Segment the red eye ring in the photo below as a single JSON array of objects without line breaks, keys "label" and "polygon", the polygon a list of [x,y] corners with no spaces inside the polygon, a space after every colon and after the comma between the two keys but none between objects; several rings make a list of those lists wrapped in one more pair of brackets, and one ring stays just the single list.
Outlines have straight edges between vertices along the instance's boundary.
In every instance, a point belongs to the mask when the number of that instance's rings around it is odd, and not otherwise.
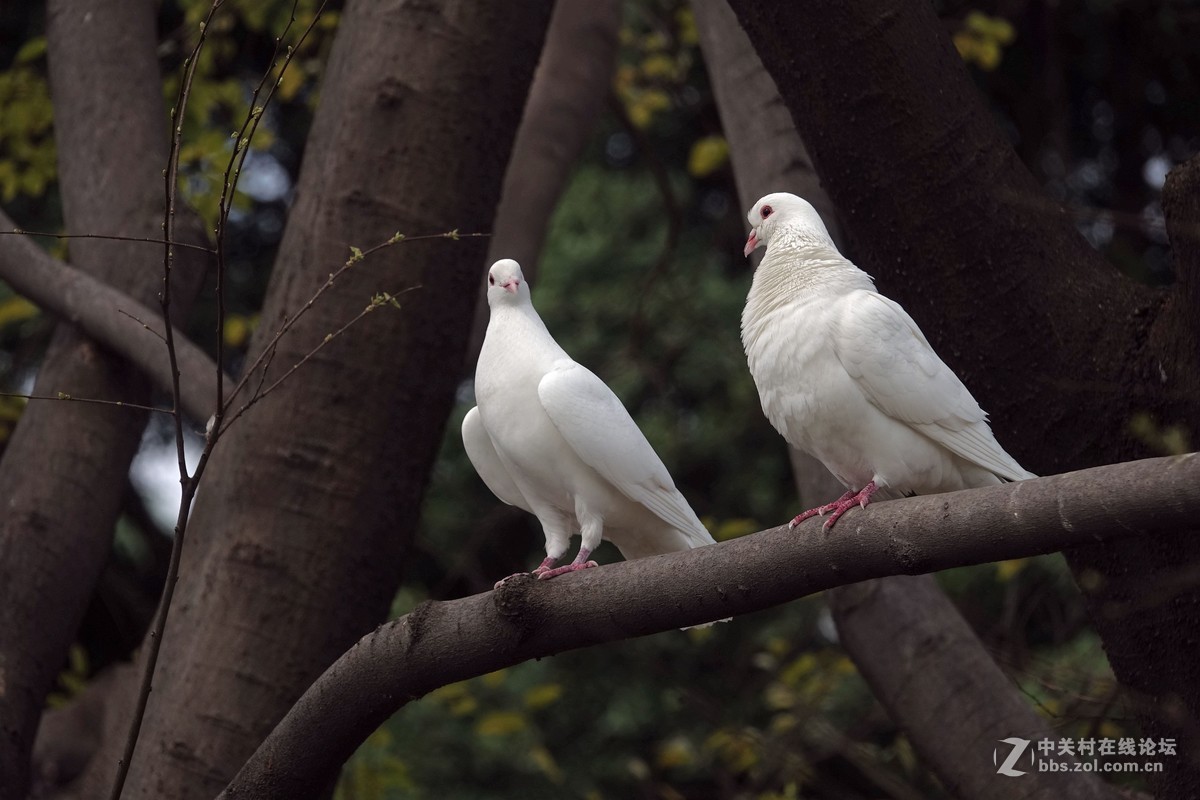
[{"label": "red eye ring", "polygon": [[770,216],[773,212],[773,208],[769,205],[764,205],[760,210],[760,215],[763,220]]},{"label": "red eye ring", "polygon": [[495,280],[494,276],[489,275],[489,285],[495,285]]}]

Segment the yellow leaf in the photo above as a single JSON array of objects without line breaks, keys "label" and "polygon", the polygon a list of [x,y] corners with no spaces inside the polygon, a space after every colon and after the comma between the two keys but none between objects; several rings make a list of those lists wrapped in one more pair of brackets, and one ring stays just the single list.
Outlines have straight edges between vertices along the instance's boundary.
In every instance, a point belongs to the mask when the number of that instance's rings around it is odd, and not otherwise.
[{"label": "yellow leaf", "polygon": [[478,701],[472,696],[466,695],[450,703],[448,710],[452,716],[459,717],[470,715],[478,709]]},{"label": "yellow leaf", "polygon": [[536,710],[552,704],[561,698],[563,691],[561,684],[551,683],[534,687],[525,692],[524,699],[525,705],[531,710]]},{"label": "yellow leaf", "polygon": [[1010,581],[1026,567],[1028,559],[1021,558],[1002,561],[995,563],[997,577],[1000,582],[1005,583]]},{"label": "yellow leaf", "polygon": [[248,338],[251,328],[247,317],[239,315],[229,315],[224,319],[223,332],[223,341],[228,347],[238,348],[242,347]]},{"label": "yellow leaf", "polygon": [[47,52],[47,42],[46,37],[43,36],[30,39],[19,49],[14,59],[14,63],[21,64],[32,62],[42,57]]},{"label": "yellow leaf", "polygon": [[961,57],[967,61],[973,61],[975,54],[978,41],[975,36],[964,31],[959,31],[953,34],[953,42]]},{"label": "yellow leaf", "polygon": [[523,730],[526,726],[526,720],[520,713],[511,711],[491,712],[484,716],[476,723],[475,728],[476,733],[483,736],[495,736],[506,735]]},{"label": "yellow leaf", "polygon": [[562,783],[564,779],[564,774],[551,753],[544,746],[536,746],[529,751],[529,758],[542,773],[550,780],[555,783]]},{"label": "yellow leaf", "polygon": [[482,680],[485,686],[494,688],[500,686],[505,682],[507,675],[507,669],[502,669],[483,675]]},{"label": "yellow leaf", "polygon": [[23,297],[13,296],[0,302],[0,329],[14,323],[21,322],[37,317],[40,312],[39,308]]},{"label": "yellow leaf", "polygon": [[299,62],[293,61],[281,77],[278,89],[279,97],[285,101],[291,101],[296,97],[306,81],[306,76]]},{"label": "yellow leaf", "polygon": [[796,727],[798,720],[793,714],[787,713],[780,713],[773,716],[771,720],[770,727],[771,732],[777,734],[782,734]]},{"label": "yellow leaf", "polygon": [[980,68],[986,71],[993,71],[999,64],[1002,57],[1002,52],[1000,47],[995,40],[987,39],[979,43],[976,54],[975,59]]},{"label": "yellow leaf", "polygon": [[684,6],[679,9],[676,14],[676,20],[678,27],[678,34],[680,42],[689,47],[695,47],[699,42],[699,37],[694,15],[691,8]]},{"label": "yellow leaf", "polygon": [[677,736],[659,744],[654,763],[660,768],[665,769],[689,765],[695,761],[695,754],[692,745],[685,737]]},{"label": "yellow leaf", "polygon": [[780,679],[785,685],[792,686],[798,685],[802,679],[813,672],[818,665],[816,656],[810,652],[806,652],[787,666],[780,674]]},{"label": "yellow leaf", "polygon": [[764,693],[764,698],[766,707],[773,710],[780,710],[792,708],[797,704],[796,695],[792,690],[783,684],[779,683],[771,683],[766,689]]},{"label": "yellow leaf", "polygon": [[676,72],[676,66],[674,60],[667,55],[660,53],[656,53],[645,58],[642,62],[640,68],[643,75],[647,78],[653,79],[662,78],[672,78]]}]

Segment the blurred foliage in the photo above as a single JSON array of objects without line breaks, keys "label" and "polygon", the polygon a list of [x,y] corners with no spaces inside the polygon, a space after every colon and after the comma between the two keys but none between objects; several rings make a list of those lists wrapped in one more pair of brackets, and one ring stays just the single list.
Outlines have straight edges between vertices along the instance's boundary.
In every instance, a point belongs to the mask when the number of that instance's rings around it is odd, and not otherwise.
[{"label": "blurred foliage", "polygon": [[979,11],[970,11],[963,22],[963,27],[953,35],[953,43],[965,61],[972,62],[985,71],[994,70],[1001,62],[1003,48],[1011,44],[1015,37],[1015,30],[1009,22],[1001,18],[993,18]]},{"label": "blurred foliage", "polygon": [[[676,632],[555,656],[438,690],[409,706],[372,736],[347,764],[335,795],[343,799],[440,797],[852,798],[944,796],[836,644],[835,628],[819,597],[710,628]],[[780,523],[796,510],[785,446],[762,417],[738,339],[739,316],[751,272],[740,255],[744,232],[722,131],[710,91],[690,7],[680,0],[627,0],[613,85],[614,111],[603,119],[557,210],[533,288],[535,302],[552,333],[574,358],[598,373],[625,402],[695,508],[719,540]],[[938,1],[945,28],[1018,152],[1054,200],[1075,210],[1082,233],[1129,274],[1157,284],[1171,280],[1158,196],[1166,171],[1200,147],[1199,16],[1184,3],[1012,3]],[[1132,734],[1103,655],[1062,558],[1045,556],[944,572],[938,578],[1022,691],[1063,736]],[[218,333],[211,290],[202,297],[191,323],[191,336],[212,351],[220,334],[234,371],[256,319],[283,227],[340,5],[332,3],[281,82],[248,154],[226,237],[229,318]],[[495,500],[470,468],[459,439],[459,425],[473,398],[464,379],[427,496],[420,533],[393,613],[403,614],[422,600],[451,598],[489,589],[496,579],[537,563],[543,546],[536,520]],[[229,4],[210,27],[184,121],[181,187],[212,229],[224,170],[259,79],[271,70],[276,37],[288,22],[292,0]],[[41,4],[2,4],[0,19],[0,201],[23,228],[62,230]],[[0,390],[26,385],[52,326],[44,317],[0,283]],[[96,639],[136,642],[146,610],[115,620],[95,609],[63,672],[58,703],[115,654]],[[141,570],[124,582],[152,600],[165,542],[133,497],[119,526],[113,562]],[[169,109],[208,2],[165,0],[160,7],[158,51]],[[1140,416],[1129,421],[1135,434],[1167,453],[1187,448],[1192,431]],[[21,399],[0,398],[0,448],[25,404]],[[311,21],[317,1],[301,0],[290,41]],[[125,596],[112,589],[100,606],[120,606]],[[69,252],[61,240],[45,244],[62,258]],[[606,544],[599,560],[620,557]]]}]

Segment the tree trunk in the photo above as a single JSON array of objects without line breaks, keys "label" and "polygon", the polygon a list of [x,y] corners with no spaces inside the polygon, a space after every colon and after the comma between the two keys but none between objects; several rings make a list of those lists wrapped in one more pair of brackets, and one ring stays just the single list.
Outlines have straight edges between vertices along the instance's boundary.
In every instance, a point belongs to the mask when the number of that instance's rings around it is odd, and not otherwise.
[{"label": "tree trunk", "polygon": [[[759,198],[774,191],[790,191],[808,199],[820,214],[835,243],[843,250],[846,246],[835,208],[820,183],[812,162],[771,77],[759,59],[725,0],[693,0],[692,4],[700,40],[726,138],[730,143],[740,207],[746,211]],[[844,492],[844,488],[817,459],[793,448],[788,448],[798,492],[797,512],[824,503]]]},{"label": "tree trunk", "polygon": [[890,577],[837,588],[827,593],[837,622],[840,641],[892,718],[910,734],[909,738],[926,763],[934,765],[939,780],[951,795],[968,800],[1004,800],[1023,798],[1096,800],[1123,796],[1093,774],[1027,772],[1019,781],[997,775],[996,748],[1000,747],[1000,759],[1008,754],[1000,741],[1013,736],[1035,741],[1059,738],[1044,719],[1038,716],[979,642],[978,638],[930,575],[911,577]]},{"label": "tree trunk", "polygon": [[[998,438],[1028,467],[1041,473],[1136,457],[1148,449],[1129,430],[1133,414],[1147,411],[1163,422],[1200,419],[1200,395],[1186,390],[1195,383],[1196,352],[1180,353],[1160,344],[1186,335],[1197,323],[1161,313],[1167,294],[1134,285],[1117,274],[1088,247],[1061,209],[1048,201],[998,130],[928,4],[890,0],[822,1],[771,7],[735,0],[731,3],[772,76],[841,214],[862,267],[877,277],[882,290],[905,305],[943,357],[992,413]],[[1194,733],[1185,721],[1200,717],[1200,617],[1190,612],[1200,601],[1196,577],[1200,559],[1200,536],[1192,532],[1161,538],[1150,547],[1121,544],[1080,548],[1068,554],[1117,677],[1134,694],[1155,701],[1140,714],[1146,736],[1189,739]],[[1165,796],[1195,796],[1200,790],[1195,752],[1168,761],[1157,788]],[[1152,585],[1169,587],[1150,596],[1144,590]]]},{"label": "tree trunk", "polygon": [[[130,462],[138,446],[146,415],[132,410],[81,403],[30,402],[0,462],[0,491],[5,511],[0,518],[0,559],[9,578],[0,589],[0,798],[24,798],[28,782],[30,750],[47,694],[61,669],[108,553]],[[154,4],[121,0],[48,3],[47,20],[50,77],[65,220],[69,231],[161,237],[163,185],[161,170],[167,156],[167,119],[156,58]],[[137,371],[66,324],[58,326],[39,372],[33,393],[147,403],[149,385]],[[162,247],[138,243],[77,239],[69,244],[74,265],[148,303],[162,286]],[[204,261],[193,252],[179,251],[176,262],[176,309],[181,319],[199,287]],[[198,226],[179,226],[182,240],[202,241]]]},{"label": "tree trunk", "polygon": [[[352,642],[385,617],[394,593],[462,362],[485,249],[481,239],[403,243],[378,252],[353,267],[281,338],[270,371],[277,377],[363,309],[377,292],[404,292],[399,310],[386,305],[369,314],[234,424],[217,448],[198,496],[176,600],[126,797],[212,798],[310,682]],[[504,6],[473,0],[434,2],[349,2],[332,51],[291,214],[252,351],[261,351],[287,315],[295,316],[332,271],[348,260],[351,246],[365,248],[401,234],[486,230],[498,200],[504,169],[549,15],[547,2]],[[89,797],[108,787],[115,743],[109,743],[89,778]]]},{"label": "tree trunk", "polygon": [[[534,77],[506,174],[486,259],[480,270],[481,277],[496,259],[511,258],[519,262],[527,279],[535,285],[539,258],[555,207],[605,105],[611,83],[621,19],[621,5],[615,0],[558,0],[546,32],[546,42]],[[479,296],[466,363],[471,366],[477,360],[489,318],[485,293]]]}]

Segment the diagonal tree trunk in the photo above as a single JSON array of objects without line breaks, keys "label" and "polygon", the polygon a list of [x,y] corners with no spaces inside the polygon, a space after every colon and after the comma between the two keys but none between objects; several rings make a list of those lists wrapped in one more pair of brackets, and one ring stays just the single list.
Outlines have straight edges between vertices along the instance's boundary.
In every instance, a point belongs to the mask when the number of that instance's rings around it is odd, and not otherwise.
[{"label": "diagonal tree trunk", "polygon": [[[129,463],[139,443],[146,416],[130,410],[79,403],[30,403],[0,461],[0,495],[5,501],[0,521],[0,560],[11,578],[0,586],[0,798],[24,797],[28,779],[30,750],[47,694],[61,668],[109,550]],[[161,237],[163,184],[161,170],[167,155],[167,119],[156,58],[154,4],[140,0],[88,0],[84,2],[49,2],[46,12],[50,75],[65,222],[70,231]],[[147,403],[149,386],[137,371],[69,326],[60,325],[38,373],[34,393]],[[162,248],[144,244],[75,239],[69,245],[73,264],[149,304],[162,286]],[[202,277],[203,260],[187,250],[177,252],[177,318],[184,316]],[[198,225],[180,226],[181,239],[202,240]]]},{"label": "diagonal tree trunk", "polygon": [[[973,798],[1014,789],[998,781],[989,756],[996,740],[1022,733],[1049,733],[1044,723],[1017,692],[931,576],[884,578],[857,586],[838,587],[827,592],[842,643],[882,704],[904,729],[927,765],[956,796]],[[775,86],[725,0],[692,0],[702,45],[732,155],[742,208],[771,191],[790,190],[810,200],[826,220],[836,221],[836,214]],[[791,449],[801,508],[815,506],[841,494],[843,487],[816,459]],[[1027,797],[1103,797],[1109,790],[1093,776],[1033,776],[1021,785]],[[840,227],[831,225],[830,232],[841,246]],[[929,717],[930,708],[937,709],[937,719]],[[921,706],[932,697],[938,702]]]},{"label": "diagonal tree trunk", "polygon": [[[377,292],[402,292],[400,310],[384,305],[327,346],[290,379],[236,422],[217,448],[197,500],[180,583],[126,797],[212,798],[311,681],[353,641],[384,618],[394,593],[462,362],[485,249],[481,238],[458,241],[410,242],[387,248],[357,264],[305,314],[278,344],[270,374],[277,377],[363,309]],[[504,170],[549,16],[548,2],[500,5],[474,0],[362,2],[347,4],[330,59],[291,214],[252,351],[260,352],[286,315],[294,315],[351,252],[404,234],[486,230],[494,214]],[[107,788],[119,743],[109,741],[94,762],[83,793],[91,797]]]},{"label": "diagonal tree trunk", "polygon": [[933,766],[940,782],[952,796],[972,800],[1007,800],[1019,798],[1094,800],[1119,798],[1123,795],[1093,774],[1026,771],[1019,781],[997,775],[996,748],[1005,756],[1001,740],[1016,736],[1033,742],[1058,738],[1046,720],[1038,716],[987,652],[976,635],[930,575],[888,577],[833,589],[828,593],[842,644],[890,715],[904,729],[923,760]]},{"label": "diagonal tree trunk", "polygon": [[[998,421],[997,434],[1027,467],[1042,473],[1133,457],[1146,452],[1128,425],[1136,412],[1146,412],[1165,422],[1200,419],[1196,355],[1163,344],[1195,337],[1196,315],[1162,313],[1187,302],[1188,276],[1169,292],[1152,291],[1123,279],[1088,247],[1061,209],[1049,202],[996,127],[929,5],[898,0],[821,1],[775,7],[768,12],[744,0],[731,3],[771,74],[839,209],[863,266],[917,318],[934,345]],[[1189,532],[1157,540],[1151,547],[1116,544],[1077,548],[1067,554],[1117,677],[1134,695],[1151,701],[1140,710],[1145,735],[1192,742],[1155,777],[1162,796],[1189,797],[1200,794],[1194,722],[1200,715],[1200,617],[1190,612],[1200,601],[1200,536]]]}]

